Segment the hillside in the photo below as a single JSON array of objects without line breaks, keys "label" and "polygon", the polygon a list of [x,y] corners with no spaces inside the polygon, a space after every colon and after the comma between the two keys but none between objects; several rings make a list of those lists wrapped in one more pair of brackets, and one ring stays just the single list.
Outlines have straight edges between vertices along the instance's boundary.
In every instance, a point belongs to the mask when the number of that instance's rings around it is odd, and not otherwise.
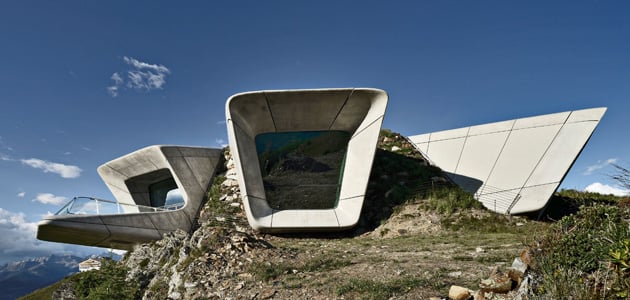
[{"label": "hillside", "polygon": [[[96,299],[112,298],[143,299],[352,299],[424,299],[448,296],[452,284],[478,290],[481,281],[497,277],[510,267],[514,258],[523,253],[537,254],[531,251],[543,242],[555,246],[550,240],[541,239],[545,233],[555,230],[557,226],[523,217],[509,217],[487,212],[468,194],[449,184],[437,169],[426,165],[421,156],[399,135],[384,130],[381,136],[359,225],[350,231],[337,233],[266,235],[251,230],[240,207],[238,186],[234,180],[229,152],[226,151],[226,176],[219,176],[209,191],[209,199],[200,213],[198,229],[191,233],[175,232],[154,243],[140,245],[126,256],[120,264],[112,264],[100,271],[69,278],[55,286],[29,296],[23,299],[50,299],[52,293]],[[529,262],[532,270],[528,276],[537,276],[533,282],[542,300],[547,295],[554,295],[550,285],[542,285],[540,280],[546,276],[544,264]],[[612,221],[627,227],[623,217]],[[505,299],[491,293],[484,299]],[[566,194],[562,201],[569,201],[571,194]],[[621,241],[629,236],[620,232]],[[611,199],[614,208],[619,199]],[[616,286],[609,284],[611,291]]]}]

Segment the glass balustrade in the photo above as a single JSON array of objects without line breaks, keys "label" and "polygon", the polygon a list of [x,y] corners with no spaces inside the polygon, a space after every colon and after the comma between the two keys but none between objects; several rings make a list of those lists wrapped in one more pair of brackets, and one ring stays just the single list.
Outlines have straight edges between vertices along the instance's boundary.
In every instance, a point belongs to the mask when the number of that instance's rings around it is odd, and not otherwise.
[{"label": "glass balustrade", "polygon": [[179,209],[183,207],[185,203],[183,201],[179,202],[171,202],[164,206],[156,207],[138,205],[126,204],[113,201],[100,199],[91,197],[75,197],[58,211],[55,215],[94,215],[119,214],[145,212],[149,212],[170,211]]}]

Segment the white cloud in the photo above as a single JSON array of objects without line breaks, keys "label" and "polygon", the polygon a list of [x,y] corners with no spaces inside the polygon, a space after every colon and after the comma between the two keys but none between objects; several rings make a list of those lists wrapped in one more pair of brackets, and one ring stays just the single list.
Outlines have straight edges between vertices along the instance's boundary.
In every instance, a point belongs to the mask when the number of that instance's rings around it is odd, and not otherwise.
[{"label": "white cloud", "polygon": [[28,258],[46,256],[55,253],[70,253],[81,256],[84,256],[102,251],[97,249],[59,243],[53,243],[40,241],[36,239],[37,223],[27,221],[24,213],[16,213],[0,208],[0,246],[0,264],[23,259]]},{"label": "white cloud", "polygon": [[70,155],[73,153],[69,151],[66,151],[65,153],[64,151],[64,155]]},{"label": "white cloud", "polygon": [[66,203],[67,201],[68,200],[64,197],[60,196],[55,196],[54,194],[48,193],[41,193],[37,195],[37,197],[32,201],[36,201],[45,204],[61,205]]},{"label": "white cloud", "polygon": [[217,138],[216,140],[215,138],[215,142],[216,144],[221,146],[222,147],[227,147],[228,145],[224,139]]},{"label": "white cloud", "polygon": [[82,146],[81,149],[85,151],[92,151],[92,149],[84,146]]},{"label": "white cloud", "polygon": [[108,93],[113,97],[117,97],[122,88],[132,89],[147,92],[157,89],[163,89],[163,87],[166,83],[166,76],[171,72],[166,66],[142,62],[134,58],[124,56],[123,61],[132,68],[130,70],[126,70],[126,82],[121,73],[117,72],[113,73],[110,79],[115,83],[107,88]]},{"label": "white cloud", "polygon": [[115,85],[119,85],[123,83],[123,78],[116,72],[112,74],[111,79],[114,80]]},{"label": "white cloud", "polygon": [[21,198],[25,197],[26,193],[25,192],[21,192],[16,195]]},{"label": "white cloud", "polygon": [[166,67],[162,65],[148,64],[150,63],[141,62],[136,59],[130,57],[124,56],[123,58],[126,63],[130,65],[131,65],[137,69],[145,69],[152,70],[159,73],[170,73],[170,70]]},{"label": "white cloud", "polygon": [[586,169],[582,174],[586,176],[586,175],[590,175],[595,171],[602,169],[611,164],[612,164],[616,163],[617,159],[618,158],[610,158],[604,161],[598,161],[597,164],[592,165],[586,168]]},{"label": "white cloud", "polygon": [[222,125],[226,124],[226,121],[224,120],[219,120],[221,121],[217,121],[216,124],[218,125]]},{"label": "white cloud", "polygon": [[11,161],[13,160],[10,156],[3,153],[0,153],[0,161]]},{"label": "white cloud", "polygon": [[22,159],[21,162],[26,165],[30,166],[34,168],[41,169],[46,173],[50,172],[58,174],[64,178],[75,178],[79,177],[82,171],[79,167],[72,165],[68,165],[46,161],[40,159],[34,158],[28,159]]},{"label": "white cloud", "polygon": [[594,182],[586,187],[583,191],[598,193],[606,195],[611,194],[618,196],[628,196],[630,195],[630,191],[616,186],[612,186],[604,184],[598,182]]},{"label": "white cloud", "polygon": [[114,98],[118,96],[118,92],[119,88],[118,86],[111,86],[107,87],[107,92]]}]

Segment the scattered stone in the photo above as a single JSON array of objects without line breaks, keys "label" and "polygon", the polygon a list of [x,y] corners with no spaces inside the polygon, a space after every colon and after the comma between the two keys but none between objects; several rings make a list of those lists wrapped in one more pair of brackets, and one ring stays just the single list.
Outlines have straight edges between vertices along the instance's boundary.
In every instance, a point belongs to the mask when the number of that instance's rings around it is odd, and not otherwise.
[{"label": "scattered stone", "polygon": [[226,179],[221,185],[225,187],[234,187],[238,186],[238,181],[233,179]]},{"label": "scattered stone", "polygon": [[515,297],[513,298],[516,300],[525,300],[529,299],[527,295],[529,294],[529,277],[525,277],[520,284],[519,288]]},{"label": "scattered stone", "polygon": [[515,258],[509,271],[511,271],[508,273],[514,273],[514,276],[510,275],[510,277],[515,281],[519,281],[514,279],[517,278],[515,277],[521,278],[523,277],[528,268],[527,264],[523,263],[520,257],[516,257],[518,258]]},{"label": "scattered stone", "polygon": [[401,148],[397,146],[392,146],[391,149],[392,152],[396,152],[401,150]]},{"label": "scattered stone", "polygon": [[277,292],[276,290],[268,289],[269,290],[264,290],[260,295],[260,299],[271,299]]},{"label": "scattered stone", "polygon": [[476,247],[476,250],[475,248],[476,253],[483,253],[486,251],[481,247]]},{"label": "scattered stone", "polygon": [[471,295],[470,291],[466,288],[454,285],[450,287],[449,292],[449,298],[455,300],[464,300],[468,299],[472,296]]},{"label": "scattered stone", "polygon": [[520,254],[520,256],[519,256],[522,262],[527,265],[531,265],[532,263],[532,258],[531,254],[527,249],[523,249]]},{"label": "scattered stone", "polygon": [[457,277],[455,278],[462,276],[463,273],[461,271],[457,271],[455,272],[451,272],[447,274],[450,277]]},{"label": "scattered stone", "polygon": [[473,299],[476,300],[486,300],[485,296],[485,292],[482,291],[482,290],[478,290],[473,293]]},{"label": "scattered stone", "polygon": [[512,288],[512,280],[505,274],[499,274],[488,279],[482,280],[479,286],[484,292],[503,293],[508,293]]}]

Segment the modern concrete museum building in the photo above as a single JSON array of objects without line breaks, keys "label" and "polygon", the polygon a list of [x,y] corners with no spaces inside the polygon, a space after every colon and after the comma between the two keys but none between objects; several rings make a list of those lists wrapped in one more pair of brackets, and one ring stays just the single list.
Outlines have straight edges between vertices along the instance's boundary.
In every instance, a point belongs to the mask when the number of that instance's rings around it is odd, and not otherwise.
[{"label": "modern concrete museum building", "polygon": [[513,214],[532,212],[542,209],[556,190],[586,144],[605,112],[607,108],[593,108],[518,119],[412,136],[408,137],[425,156],[434,164],[440,167],[456,184],[475,194],[476,199],[495,212]]},{"label": "modern concrete museum building", "polygon": [[[356,88],[347,89],[287,90],[250,92],[233,95],[226,103],[226,121],[230,150],[234,161],[244,209],[250,225],[256,230],[270,232],[343,230],[355,226],[361,213],[378,139],[388,100],[386,92],[377,89]],[[535,211],[543,208],[562,181],[601,119],[607,108],[594,108],[519,119],[412,136],[408,138],[429,162],[441,168],[454,182],[470,192],[488,208],[496,212],[513,214]],[[151,146],[106,163],[98,168],[98,172],[116,199],[116,202],[84,197],[76,197],[55,215],[46,217],[39,224],[37,237],[42,240],[95,246],[128,249],[137,243],[161,239],[162,234],[180,229],[190,232],[218,168],[223,162],[222,150],[196,147],[166,146]],[[422,127],[421,122],[414,120],[418,128]]]},{"label": "modern concrete museum building", "polygon": [[129,249],[136,243],[162,239],[162,234],[180,229],[188,232],[192,227],[208,187],[215,175],[215,169],[223,161],[222,150],[196,147],[166,146],[152,146],[134,152],[104,164],[98,168],[98,172],[118,202],[85,197],[76,197],[62,208],[57,214],[45,217],[38,225],[37,238],[41,240],[122,249]]}]

